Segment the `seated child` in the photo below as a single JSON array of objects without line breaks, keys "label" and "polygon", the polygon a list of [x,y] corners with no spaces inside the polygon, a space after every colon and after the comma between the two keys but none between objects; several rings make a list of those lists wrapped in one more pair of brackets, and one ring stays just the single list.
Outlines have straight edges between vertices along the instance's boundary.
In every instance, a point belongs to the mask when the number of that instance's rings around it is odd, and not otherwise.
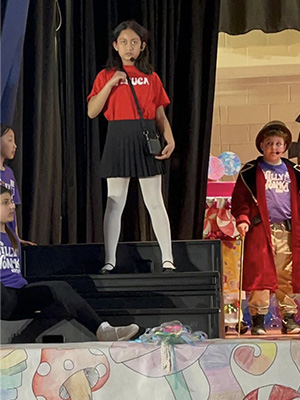
[{"label": "seated child", "polygon": [[111,341],[128,340],[138,333],[139,326],[135,324],[131,324],[127,326],[112,327],[108,322],[102,322],[101,319],[87,302],[79,295],[75,291],[68,283],[61,281],[48,281],[28,284],[22,275],[21,270],[20,243],[16,234],[8,228],[7,224],[15,219],[15,206],[12,195],[9,189],[0,184],[1,189],[0,198],[0,230],[1,234],[0,245],[0,265],[1,295],[1,318],[5,320],[16,319],[32,318],[35,311],[39,310],[51,317],[61,319],[66,318],[75,319],[96,335],[99,341]]}]

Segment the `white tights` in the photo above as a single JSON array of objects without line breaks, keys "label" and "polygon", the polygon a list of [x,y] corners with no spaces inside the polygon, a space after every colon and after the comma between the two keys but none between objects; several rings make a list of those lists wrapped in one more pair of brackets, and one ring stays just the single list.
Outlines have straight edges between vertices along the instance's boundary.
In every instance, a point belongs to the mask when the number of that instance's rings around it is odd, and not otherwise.
[{"label": "white tights", "polygon": [[[104,218],[104,234],[105,256],[105,263],[109,263],[116,266],[116,250],[120,234],[121,226],[121,217],[125,206],[130,178],[107,178],[108,192],[107,203]],[[173,262],[171,242],[170,226],[161,191],[161,175],[158,175],[150,177],[144,178],[139,178],[139,182],[145,204],[151,217],[152,226],[160,247],[162,255],[162,261],[168,260]]]}]

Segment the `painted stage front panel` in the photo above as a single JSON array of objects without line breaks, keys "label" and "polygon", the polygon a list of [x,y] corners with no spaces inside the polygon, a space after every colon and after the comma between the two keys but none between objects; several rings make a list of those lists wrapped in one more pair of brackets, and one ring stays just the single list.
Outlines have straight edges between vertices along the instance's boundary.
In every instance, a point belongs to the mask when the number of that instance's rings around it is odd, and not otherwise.
[{"label": "painted stage front panel", "polygon": [[150,400],[154,399],[171,400],[279,400],[300,399],[300,340],[289,340],[255,339],[244,341],[215,339],[192,345],[163,346],[133,342],[100,343],[96,342],[52,345],[6,345],[1,348],[0,380],[2,400],[83,400],[87,399],[100,400]]}]

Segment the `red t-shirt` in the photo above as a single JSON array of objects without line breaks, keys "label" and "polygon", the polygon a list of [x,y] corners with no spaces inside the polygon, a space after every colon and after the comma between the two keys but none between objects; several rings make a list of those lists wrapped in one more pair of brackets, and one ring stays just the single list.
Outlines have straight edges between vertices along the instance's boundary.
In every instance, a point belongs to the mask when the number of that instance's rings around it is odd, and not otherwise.
[{"label": "red t-shirt", "polygon": [[[166,107],[170,102],[170,101],[164,89],[161,81],[157,74],[154,71],[150,76],[141,72],[134,66],[123,66],[131,79],[133,85],[138,98],[144,119],[155,119],[156,109],[161,106]],[[110,121],[117,120],[122,120],[139,119],[136,105],[130,87],[126,81],[120,83],[114,87],[113,87],[104,107],[103,112],[106,119]],[[96,77],[92,90],[87,99],[88,102],[93,96],[98,94],[115,73],[115,70],[102,70]]]}]

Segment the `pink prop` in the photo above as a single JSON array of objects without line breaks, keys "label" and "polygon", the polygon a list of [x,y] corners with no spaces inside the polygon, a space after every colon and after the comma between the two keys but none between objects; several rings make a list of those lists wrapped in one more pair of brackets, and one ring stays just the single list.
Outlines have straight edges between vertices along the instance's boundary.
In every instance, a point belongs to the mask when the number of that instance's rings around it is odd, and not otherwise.
[{"label": "pink prop", "polygon": [[223,177],[225,170],[224,164],[223,163],[218,157],[210,156],[209,160],[208,179],[213,180],[218,180]]}]

